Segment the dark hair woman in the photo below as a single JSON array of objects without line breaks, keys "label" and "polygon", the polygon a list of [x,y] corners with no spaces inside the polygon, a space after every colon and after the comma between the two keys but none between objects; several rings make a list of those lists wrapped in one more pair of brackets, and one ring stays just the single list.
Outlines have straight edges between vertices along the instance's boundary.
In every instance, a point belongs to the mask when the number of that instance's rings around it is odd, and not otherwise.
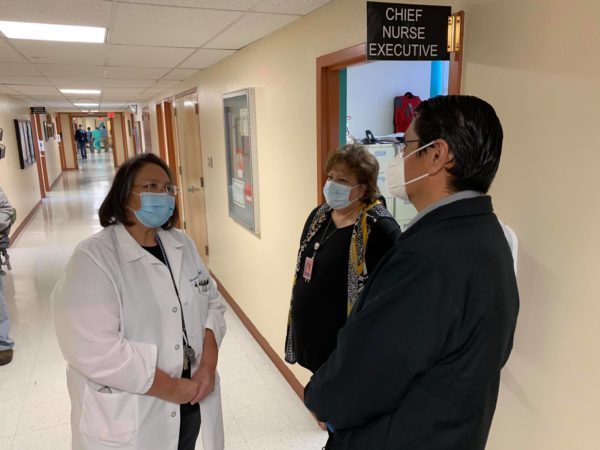
[{"label": "dark hair woman", "polygon": [[285,360],[290,363],[297,363],[314,372],[325,362],[335,347],[337,332],[343,326],[368,278],[369,273],[393,244],[400,230],[395,220],[378,199],[377,181],[379,166],[375,157],[362,146],[352,144],[343,147],[330,155],[326,163],[327,181],[323,190],[326,202],[311,212],[305,224],[300,242],[293,287],[285,350]]},{"label": "dark hair woman", "polygon": [[202,418],[204,449],[222,450],[224,445],[220,391],[216,367],[219,346],[225,333],[224,308],[214,282],[202,261],[193,242],[173,226],[177,221],[176,196],[177,188],[166,164],[153,154],[142,154],[127,161],[119,168],[109,192],[99,210],[100,222],[104,229],[79,244],[53,292],[56,331],[61,349],[68,363],[67,379],[72,406],[72,448],[162,448],[194,449]]}]

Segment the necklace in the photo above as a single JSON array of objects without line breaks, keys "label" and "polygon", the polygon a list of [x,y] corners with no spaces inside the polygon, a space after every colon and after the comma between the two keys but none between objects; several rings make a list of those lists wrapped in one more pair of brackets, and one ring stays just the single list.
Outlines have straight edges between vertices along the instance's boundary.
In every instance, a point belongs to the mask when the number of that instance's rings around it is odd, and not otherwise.
[{"label": "necklace", "polygon": [[320,241],[316,241],[313,246],[314,251],[312,257],[306,257],[304,267],[303,273],[303,277],[306,283],[310,282],[312,275],[313,268],[316,257],[318,251],[323,245],[338,229],[337,227],[327,236],[327,232],[332,220],[331,215],[326,226],[322,237]]},{"label": "necklace", "polygon": [[316,254],[316,253],[320,248],[338,229],[337,227],[328,235],[327,236],[327,232],[332,220],[331,215],[323,233],[323,235],[320,241],[316,241],[313,246],[314,250],[313,259],[315,258]]}]

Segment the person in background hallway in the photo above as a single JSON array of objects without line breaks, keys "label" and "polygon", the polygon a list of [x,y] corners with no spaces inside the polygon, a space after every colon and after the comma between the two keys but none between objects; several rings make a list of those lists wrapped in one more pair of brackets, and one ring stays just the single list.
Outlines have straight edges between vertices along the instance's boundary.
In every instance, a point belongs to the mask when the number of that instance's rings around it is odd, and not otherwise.
[{"label": "person in background hallway", "polygon": [[101,152],[101,141],[102,135],[101,131],[97,126],[93,132],[94,149],[99,153]]},{"label": "person in background hallway", "polygon": [[224,450],[224,439],[219,378],[216,371],[219,347],[225,333],[224,307],[214,281],[201,259],[192,240],[174,227],[178,217],[175,203],[176,187],[166,164],[154,154],[143,154],[126,161],[118,170],[110,190],[99,211],[100,222],[104,229],[79,244],[52,294],[56,332],[60,347],[68,363],[67,381],[72,407],[72,445],[74,449],[133,449],[194,450],[202,421],[203,449],[208,450]]},{"label": "person in background hallway", "polygon": [[4,277],[3,264],[8,257],[5,251],[8,246],[10,228],[14,222],[16,217],[15,211],[1,187],[0,188],[0,366],[8,364],[12,361],[13,355],[13,350],[15,343],[9,338],[9,320],[5,294],[4,289]]},{"label": "person in background hallway", "polygon": [[87,143],[90,150],[90,154],[93,154],[93,133],[90,127],[87,127],[86,135],[87,137]]},{"label": "person in background hallway", "polygon": [[314,372],[325,362],[335,347],[338,330],[343,326],[369,275],[394,242],[400,231],[398,224],[378,199],[377,181],[379,165],[375,157],[361,145],[349,144],[331,154],[326,164],[327,181],[323,189],[326,203],[316,208],[310,213],[302,231],[295,272],[285,348],[285,358],[288,363],[297,363]]},{"label": "person in background hallway", "polygon": [[87,159],[86,143],[87,139],[87,135],[81,124],[80,124],[77,129],[75,133],[75,138],[77,145],[77,146],[80,151],[82,159]]},{"label": "person in background hallway", "polygon": [[108,130],[107,130],[105,125],[103,124],[102,124],[100,129],[101,133],[101,140],[103,148],[104,148],[104,152],[108,152]]},{"label": "person in background hallway", "polygon": [[424,101],[416,110],[416,116],[406,132],[406,141],[385,175],[391,195],[411,201],[419,212],[373,272],[347,323],[338,335],[337,348],[311,379],[305,390],[305,404],[333,430],[325,449],[364,450],[484,450],[496,404],[501,370],[511,353],[519,305],[519,299],[511,252],[501,226],[493,211],[491,198],[486,195],[499,166],[503,136],[501,124],[493,108],[481,99],[469,96],[441,96]]}]

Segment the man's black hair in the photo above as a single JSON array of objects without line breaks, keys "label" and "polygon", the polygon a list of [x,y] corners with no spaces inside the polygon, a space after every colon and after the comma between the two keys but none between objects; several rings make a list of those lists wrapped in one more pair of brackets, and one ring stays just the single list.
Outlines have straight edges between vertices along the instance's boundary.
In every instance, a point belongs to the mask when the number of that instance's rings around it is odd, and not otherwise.
[{"label": "man's black hair", "polygon": [[453,166],[448,171],[452,176],[449,187],[454,192],[466,190],[475,190],[483,193],[487,192],[495,176],[499,165],[502,147],[503,135],[502,126],[492,106],[486,102],[474,96],[454,95],[452,96],[439,96],[424,101],[416,108],[415,130],[422,145],[440,138],[448,142],[449,149],[453,156]]}]

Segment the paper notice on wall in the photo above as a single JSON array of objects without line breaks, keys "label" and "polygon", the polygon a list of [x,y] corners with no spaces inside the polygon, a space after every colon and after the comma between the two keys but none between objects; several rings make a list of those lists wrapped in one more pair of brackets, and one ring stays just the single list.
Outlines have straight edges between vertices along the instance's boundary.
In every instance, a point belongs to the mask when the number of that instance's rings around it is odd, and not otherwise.
[{"label": "paper notice on wall", "polygon": [[241,136],[249,136],[249,109],[247,108],[241,108],[239,112],[240,116],[240,132]]},{"label": "paper notice on wall", "polygon": [[39,151],[41,154],[45,153],[44,141],[42,140],[38,140],[38,145]]},{"label": "paper notice on wall", "polygon": [[232,195],[233,203],[245,209],[246,204],[245,201],[244,182],[234,178],[232,181]]}]

